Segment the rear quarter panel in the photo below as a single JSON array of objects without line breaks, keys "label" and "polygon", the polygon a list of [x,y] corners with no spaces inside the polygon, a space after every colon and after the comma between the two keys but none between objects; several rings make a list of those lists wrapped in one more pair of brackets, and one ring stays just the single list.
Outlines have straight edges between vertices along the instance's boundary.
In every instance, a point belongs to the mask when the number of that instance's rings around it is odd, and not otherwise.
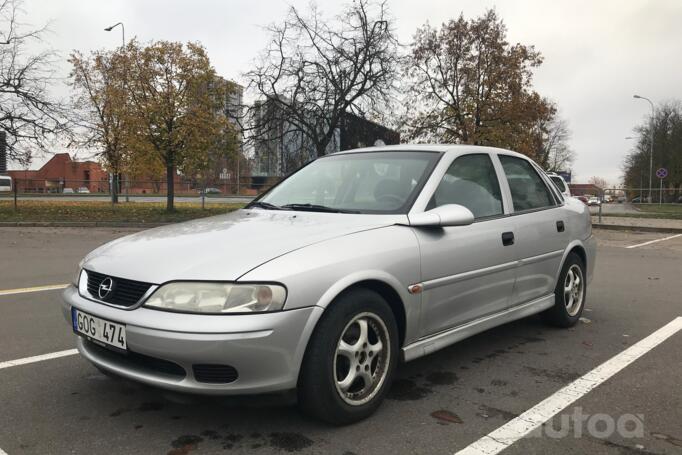
[{"label": "rear quarter panel", "polygon": [[[591,217],[589,207],[577,199],[573,198],[567,198],[565,204],[562,208],[566,214],[566,226],[571,239],[567,247],[561,262],[562,266],[570,251],[577,246],[582,247],[585,252],[586,260],[586,271],[588,284],[592,280],[594,273],[596,257],[596,241],[592,233],[592,228]],[[559,274],[561,270],[557,270],[557,280]]]}]

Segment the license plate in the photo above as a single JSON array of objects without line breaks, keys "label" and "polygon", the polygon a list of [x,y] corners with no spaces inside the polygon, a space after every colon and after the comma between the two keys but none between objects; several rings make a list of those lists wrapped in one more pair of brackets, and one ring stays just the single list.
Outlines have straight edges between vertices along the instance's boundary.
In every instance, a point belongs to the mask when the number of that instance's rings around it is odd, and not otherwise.
[{"label": "license plate", "polygon": [[72,307],[72,319],[73,329],[76,333],[84,336],[89,339],[124,350],[127,350],[125,325],[120,324],[105,320],[80,311]]}]

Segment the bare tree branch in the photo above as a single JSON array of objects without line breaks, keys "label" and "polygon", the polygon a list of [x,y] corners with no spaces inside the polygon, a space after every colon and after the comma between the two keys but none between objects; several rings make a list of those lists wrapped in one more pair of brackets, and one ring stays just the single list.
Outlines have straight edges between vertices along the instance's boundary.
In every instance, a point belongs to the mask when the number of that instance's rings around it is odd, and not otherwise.
[{"label": "bare tree branch", "polygon": [[67,132],[66,112],[63,104],[51,98],[47,90],[55,81],[53,66],[56,54],[50,50],[34,55],[27,54],[26,48],[31,41],[40,41],[46,27],[25,31],[17,17],[22,13],[20,0],[3,0],[0,4],[0,129],[7,133],[9,159],[23,163],[30,159],[32,153],[37,150],[47,151],[58,133]]},{"label": "bare tree branch", "polygon": [[247,129],[252,141],[283,139],[284,135],[300,137],[312,146],[317,156],[325,154],[345,114],[352,113],[362,117],[377,110],[379,99],[389,102],[398,72],[398,43],[386,2],[372,2],[368,0],[359,0],[350,5],[333,21],[325,21],[314,4],[306,16],[293,6],[283,22],[267,28],[272,37],[255,69],[245,74],[251,90],[260,101],[246,111],[249,125]]}]

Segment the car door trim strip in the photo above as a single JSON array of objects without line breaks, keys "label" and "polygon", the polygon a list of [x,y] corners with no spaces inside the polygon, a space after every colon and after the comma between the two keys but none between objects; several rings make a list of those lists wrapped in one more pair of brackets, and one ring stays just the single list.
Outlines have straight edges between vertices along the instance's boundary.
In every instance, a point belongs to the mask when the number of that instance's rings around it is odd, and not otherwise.
[{"label": "car door trim strip", "polygon": [[456,283],[460,281],[477,278],[491,274],[500,272],[517,267],[543,261],[557,257],[562,256],[564,252],[563,250],[558,250],[538,255],[489,267],[479,269],[448,276],[438,278],[426,281],[422,283],[424,291]]}]

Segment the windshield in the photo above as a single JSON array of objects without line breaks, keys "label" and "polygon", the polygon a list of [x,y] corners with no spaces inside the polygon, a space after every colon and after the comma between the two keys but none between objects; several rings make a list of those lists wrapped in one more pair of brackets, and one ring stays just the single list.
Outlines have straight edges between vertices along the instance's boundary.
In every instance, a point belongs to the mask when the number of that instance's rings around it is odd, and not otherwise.
[{"label": "windshield", "polygon": [[283,208],[297,210],[308,210],[365,213],[406,213],[429,175],[441,154],[431,152],[375,152],[332,155],[316,160],[298,171],[267,193],[252,205],[270,209]]}]

